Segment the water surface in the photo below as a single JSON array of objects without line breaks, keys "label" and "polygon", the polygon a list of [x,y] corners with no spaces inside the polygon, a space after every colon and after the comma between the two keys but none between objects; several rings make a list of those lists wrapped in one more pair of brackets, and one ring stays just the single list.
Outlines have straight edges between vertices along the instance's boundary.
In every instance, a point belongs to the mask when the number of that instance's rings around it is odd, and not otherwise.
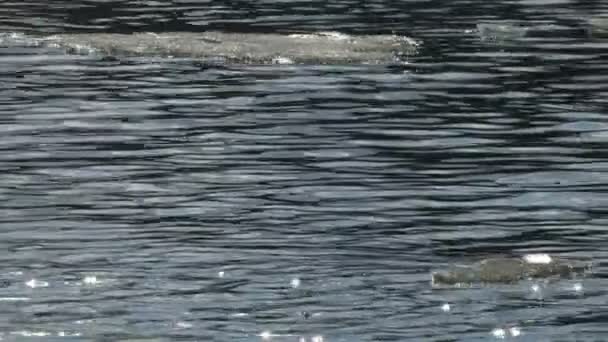
[{"label": "water surface", "polygon": [[[491,341],[505,338],[526,341],[597,341],[608,337],[605,321],[606,236],[608,120],[605,115],[608,91],[608,41],[587,34],[585,19],[608,11],[601,1],[470,1],[339,1],[329,2],[95,1],[13,2],[0,5],[0,27],[3,32],[41,33],[222,30],[264,32],[328,30],[367,34],[395,32],[423,40],[424,48],[403,67],[363,66],[208,66],[189,59],[143,58],[102,59],[97,56],[71,56],[46,47],[7,47],[0,49],[0,249],[0,337],[6,341],[135,341]],[[518,255],[541,251],[569,258],[592,258],[595,273],[587,279],[456,289],[432,289],[429,271],[497,255]],[[479,36],[478,23],[514,26],[508,35]]]}]

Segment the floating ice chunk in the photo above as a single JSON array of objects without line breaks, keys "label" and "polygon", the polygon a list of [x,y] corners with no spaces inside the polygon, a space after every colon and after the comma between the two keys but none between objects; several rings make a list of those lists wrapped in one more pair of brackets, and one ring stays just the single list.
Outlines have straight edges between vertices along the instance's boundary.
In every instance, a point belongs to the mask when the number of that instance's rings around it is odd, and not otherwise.
[{"label": "floating ice chunk", "polygon": [[413,46],[417,47],[421,45],[421,42],[417,40],[413,39],[409,37],[403,36],[401,36],[400,39],[404,42]]},{"label": "floating ice chunk", "polygon": [[546,279],[567,278],[575,276],[584,276],[591,271],[589,263],[579,261],[554,258],[546,254],[529,254],[524,256],[515,258],[501,257],[484,259],[477,263],[467,266],[451,266],[448,270],[435,271],[431,273],[432,278],[430,283],[434,286],[449,285],[459,287],[469,284],[484,283],[514,283],[526,279]]},{"label": "floating ice chunk", "polygon": [[288,36],[288,37],[293,38],[299,39],[300,38],[312,38],[313,36],[309,34],[291,34],[289,35]]},{"label": "floating ice chunk", "polygon": [[598,16],[600,17],[596,17],[589,19],[588,24],[589,22],[589,30],[592,35],[600,37],[607,37],[608,35],[608,16]]},{"label": "floating ice chunk", "polygon": [[305,34],[290,34],[289,36],[290,38],[305,39],[312,39],[321,37],[325,37],[334,40],[347,40],[352,38],[351,36],[339,32],[331,31],[322,31],[324,32],[320,32]]},{"label": "floating ice chunk", "polygon": [[10,46],[37,47],[41,46],[45,43],[41,39],[24,35],[25,34],[14,32],[8,32],[6,33],[0,33],[0,46]]},{"label": "floating ice chunk", "polygon": [[496,41],[515,40],[521,38],[525,36],[529,29],[529,28],[518,25],[514,23],[478,23],[477,26],[477,30],[482,40],[487,41]]},{"label": "floating ice chunk", "polygon": [[322,36],[323,36],[337,40],[345,40],[351,38],[349,35],[338,32],[332,31],[324,31],[317,33]]},{"label": "floating ice chunk", "polygon": [[153,57],[193,58],[202,60],[206,63],[229,63],[264,64],[276,63],[283,64],[394,64],[396,57],[415,54],[418,46],[407,38],[394,35],[351,35],[335,32],[304,33],[287,35],[276,34],[230,33],[209,31],[202,34],[197,32],[189,32],[154,34],[147,33],[119,34],[100,33],[62,34],[40,38],[45,46],[60,48],[68,53],[84,55],[102,56]]},{"label": "floating ice chunk", "polygon": [[523,257],[524,261],[530,264],[548,264],[552,262],[553,260],[550,255],[543,253],[541,254],[528,254]]}]

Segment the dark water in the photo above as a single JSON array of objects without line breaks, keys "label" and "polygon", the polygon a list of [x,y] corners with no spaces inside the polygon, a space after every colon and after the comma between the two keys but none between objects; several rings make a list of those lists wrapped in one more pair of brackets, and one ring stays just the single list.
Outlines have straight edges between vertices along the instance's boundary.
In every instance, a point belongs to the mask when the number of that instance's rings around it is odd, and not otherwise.
[{"label": "dark water", "polygon": [[[1,32],[107,32],[217,29],[264,32],[330,29],[353,33],[403,33],[424,41],[424,48],[402,68],[371,66],[242,66],[208,67],[190,60],[146,59],[102,60],[93,56],[68,56],[48,48],[2,47],[0,53],[0,341],[488,341],[506,339],[525,341],[602,341],[608,339],[606,278],[608,206],[608,40],[588,36],[586,18],[608,12],[608,3],[600,1],[271,1],[101,1],[5,2],[0,5]],[[432,289],[429,272],[452,263],[466,263],[493,255],[518,255],[531,252],[555,254],[567,258],[593,258],[594,274],[588,279],[459,289]],[[477,23],[521,25],[530,28],[524,36],[513,33],[481,37],[475,30]]]}]

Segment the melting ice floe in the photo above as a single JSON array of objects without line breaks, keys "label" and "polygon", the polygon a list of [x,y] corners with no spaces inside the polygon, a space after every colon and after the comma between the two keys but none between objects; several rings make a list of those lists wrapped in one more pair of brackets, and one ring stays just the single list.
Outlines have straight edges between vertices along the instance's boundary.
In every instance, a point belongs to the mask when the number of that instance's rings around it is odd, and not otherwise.
[{"label": "melting ice floe", "polygon": [[405,36],[393,35],[352,35],[336,32],[324,32],[300,34],[268,34],[213,32],[170,32],[166,33],[145,33],[123,34],[99,33],[67,34],[57,34],[49,36],[29,36],[13,33],[0,35],[0,45],[43,46],[59,48],[69,53],[80,54],[95,54],[116,56],[168,57],[191,58],[216,62],[256,64],[395,64],[417,52],[419,42]]},{"label": "melting ice floe", "polygon": [[527,254],[520,258],[514,257],[506,257],[488,258],[467,266],[452,266],[446,270],[440,271],[432,272],[432,283],[434,286],[443,285],[453,285],[457,286],[478,283],[514,283],[526,279],[541,279],[570,278],[578,276],[583,276],[590,272],[591,267],[591,263],[574,260],[569,260],[553,257],[547,254]]}]

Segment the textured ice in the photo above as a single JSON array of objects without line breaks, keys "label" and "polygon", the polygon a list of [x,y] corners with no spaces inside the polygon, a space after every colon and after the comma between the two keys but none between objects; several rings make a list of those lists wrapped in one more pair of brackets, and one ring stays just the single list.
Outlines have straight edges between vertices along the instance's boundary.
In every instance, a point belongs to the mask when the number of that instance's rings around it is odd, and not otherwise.
[{"label": "textured ice", "polygon": [[86,54],[90,53],[115,56],[140,56],[193,58],[217,62],[255,64],[388,64],[397,63],[417,51],[418,42],[406,37],[394,35],[348,35],[336,32],[324,32],[305,34],[293,34],[289,35],[277,34],[236,33],[214,32],[174,32],[172,33],[146,33],[124,34],[99,33],[85,34],[59,34],[44,38],[48,43],[64,49],[70,53]]},{"label": "textured ice", "polygon": [[547,254],[529,254],[520,258],[514,257],[501,257],[484,259],[479,262],[472,265],[464,266],[453,266],[447,270],[434,272],[432,274],[432,285],[465,285],[477,283],[514,283],[526,279],[535,279],[568,278],[585,275],[590,269],[590,264],[578,261],[555,258]]}]

